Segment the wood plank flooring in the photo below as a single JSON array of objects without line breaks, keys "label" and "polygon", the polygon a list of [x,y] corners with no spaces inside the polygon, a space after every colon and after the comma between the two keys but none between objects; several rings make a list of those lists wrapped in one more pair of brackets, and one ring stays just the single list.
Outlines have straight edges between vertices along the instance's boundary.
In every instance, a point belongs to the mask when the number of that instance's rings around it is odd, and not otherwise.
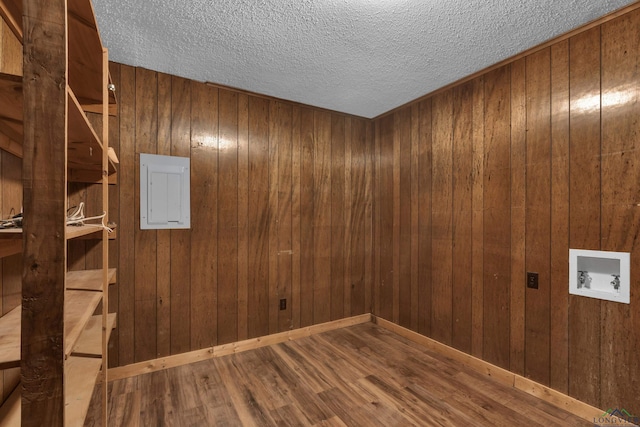
[{"label": "wood plank flooring", "polygon": [[[267,347],[116,381],[110,384],[109,421],[110,426],[341,426],[458,426],[463,425],[486,426],[586,426],[591,424],[532,396],[494,381],[371,323],[366,323]],[[100,407],[96,403],[88,415],[85,426],[99,426]]]}]

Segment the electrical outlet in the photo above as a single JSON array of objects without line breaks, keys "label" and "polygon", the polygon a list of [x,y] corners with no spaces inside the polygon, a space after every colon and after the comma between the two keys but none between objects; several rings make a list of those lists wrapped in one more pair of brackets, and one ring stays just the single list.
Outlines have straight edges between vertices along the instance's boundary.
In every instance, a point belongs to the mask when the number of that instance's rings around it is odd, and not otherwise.
[{"label": "electrical outlet", "polygon": [[279,309],[282,310],[286,310],[286,304],[287,300],[285,299],[280,299],[279,305]]},{"label": "electrical outlet", "polygon": [[536,289],[538,289],[538,273],[532,272],[527,272],[527,288]]}]

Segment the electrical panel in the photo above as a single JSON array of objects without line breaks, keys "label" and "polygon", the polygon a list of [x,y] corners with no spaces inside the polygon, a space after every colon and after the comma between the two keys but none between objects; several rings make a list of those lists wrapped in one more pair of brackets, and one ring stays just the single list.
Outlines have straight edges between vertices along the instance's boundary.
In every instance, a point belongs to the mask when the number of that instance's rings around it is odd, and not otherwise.
[{"label": "electrical panel", "polygon": [[147,154],[140,154],[140,229],[190,229],[190,158]]}]

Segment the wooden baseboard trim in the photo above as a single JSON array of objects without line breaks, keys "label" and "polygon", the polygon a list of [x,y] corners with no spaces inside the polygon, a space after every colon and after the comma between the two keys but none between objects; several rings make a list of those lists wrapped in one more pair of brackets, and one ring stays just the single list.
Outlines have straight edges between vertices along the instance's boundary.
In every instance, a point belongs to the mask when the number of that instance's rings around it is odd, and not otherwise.
[{"label": "wooden baseboard trim", "polygon": [[382,318],[372,315],[372,322],[411,341],[443,355],[460,363],[505,385],[510,386],[525,392],[554,405],[590,422],[600,418],[604,411],[543,385],[502,368],[498,367],[478,358],[453,348]]},{"label": "wooden baseboard trim", "polygon": [[371,322],[372,318],[370,313],[361,315],[274,334],[216,346],[151,360],[109,369],[107,375],[109,382],[130,377],[201,361],[226,355],[238,353],[262,347],[302,338],[328,331],[364,323]]}]

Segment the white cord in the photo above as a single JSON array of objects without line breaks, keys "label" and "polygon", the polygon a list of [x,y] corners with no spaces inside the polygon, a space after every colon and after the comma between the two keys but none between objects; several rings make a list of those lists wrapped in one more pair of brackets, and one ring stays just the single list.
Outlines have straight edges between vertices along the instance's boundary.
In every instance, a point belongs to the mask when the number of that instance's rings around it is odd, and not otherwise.
[{"label": "white cord", "polygon": [[[66,224],[73,226],[79,226],[96,227],[101,229],[105,229],[108,233],[112,233],[113,229],[105,225],[104,221],[106,217],[106,211],[101,215],[90,217],[84,217],[84,202],[80,202],[78,206],[69,209],[75,209],[69,214],[68,212]],[[15,217],[7,219],[0,219],[0,229],[5,228],[20,228],[22,225],[22,216],[18,217],[17,214]],[[101,224],[85,224],[84,221],[98,220],[99,219]]]},{"label": "white cord", "polygon": [[[71,214],[67,213],[67,223],[69,223],[69,220],[82,220],[84,217],[84,202],[80,202],[80,203]],[[75,208],[70,208],[73,209]]]},{"label": "white cord", "polygon": [[[114,231],[103,223],[106,216],[106,212],[102,212],[104,213],[101,215],[90,217],[85,218],[82,214],[80,218],[73,218],[78,215],[71,215],[67,221],[67,225],[80,225],[96,227],[101,228],[106,230],[110,233]],[[84,221],[96,220],[101,219],[101,224],[85,224]],[[82,202],[81,205],[82,207]]]}]

